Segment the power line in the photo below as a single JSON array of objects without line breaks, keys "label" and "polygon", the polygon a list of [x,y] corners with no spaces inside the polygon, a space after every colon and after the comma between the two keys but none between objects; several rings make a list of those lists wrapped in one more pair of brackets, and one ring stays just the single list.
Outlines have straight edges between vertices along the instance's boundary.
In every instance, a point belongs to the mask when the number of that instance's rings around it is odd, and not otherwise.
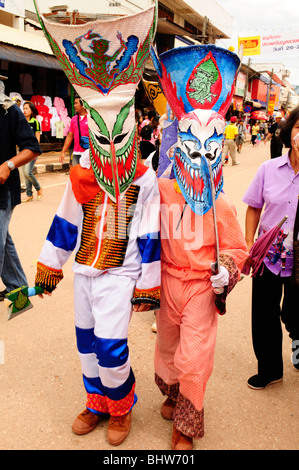
[{"label": "power line", "polygon": [[123,0],[126,1],[128,3],[141,10],[143,10],[143,8],[138,5],[137,5],[134,3],[128,0]]}]

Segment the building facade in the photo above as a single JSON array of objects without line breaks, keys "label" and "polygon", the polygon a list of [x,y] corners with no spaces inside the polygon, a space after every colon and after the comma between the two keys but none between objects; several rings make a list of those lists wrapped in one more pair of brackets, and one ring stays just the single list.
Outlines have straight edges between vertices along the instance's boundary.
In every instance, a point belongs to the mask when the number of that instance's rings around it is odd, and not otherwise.
[{"label": "building facade", "polygon": [[[41,30],[32,0],[0,0],[0,74],[7,76],[6,93],[19,93],[24,100],[29,100],[34,96],[48,96],[52,99],[59,97],[64,100],[71,115],[72,89],[57,60],[54,56]],[[219,37],[228,38],[232,30],[232,17],[214,0],[208,2],[201,0],[190,0],[186,2],[179,0],[163,0],[158,2],[158,21],[156,42],[159,54],[174,47],[203,43],[214,43]],[[56,0],[38,0],[40,11],[54,21],[76,24],[93,20],[98,18],[108,19],[121,15],[133,14],[152,5],[153,0],[109,1],[88,0],[82,8],[82,0],[70,0],[67,5],[56,4]],[[146,70],[149,79],[155,70],[149,59]]]}]

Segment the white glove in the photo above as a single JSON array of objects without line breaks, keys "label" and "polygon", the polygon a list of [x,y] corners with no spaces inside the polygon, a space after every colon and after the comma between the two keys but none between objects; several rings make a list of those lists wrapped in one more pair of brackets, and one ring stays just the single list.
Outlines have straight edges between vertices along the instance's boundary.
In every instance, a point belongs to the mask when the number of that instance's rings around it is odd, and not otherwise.
[{"label": "white glove", "polygon": [[229,273],[227,269],[223,266],[220,266],[219,273],[210,277],[210,279],[212,283],[212,287],[215,289],[223,287],[229,284]]}]

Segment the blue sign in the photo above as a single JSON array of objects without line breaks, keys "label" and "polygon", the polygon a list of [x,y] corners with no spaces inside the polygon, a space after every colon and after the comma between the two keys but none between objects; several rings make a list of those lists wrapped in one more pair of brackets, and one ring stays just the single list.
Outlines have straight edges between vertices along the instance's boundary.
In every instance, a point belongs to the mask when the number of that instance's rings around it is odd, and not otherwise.
[{"label": "blue sign", "polygon": [[3,7],[4,9],[5,5],[5,0],[0,0],[0,7]]}]

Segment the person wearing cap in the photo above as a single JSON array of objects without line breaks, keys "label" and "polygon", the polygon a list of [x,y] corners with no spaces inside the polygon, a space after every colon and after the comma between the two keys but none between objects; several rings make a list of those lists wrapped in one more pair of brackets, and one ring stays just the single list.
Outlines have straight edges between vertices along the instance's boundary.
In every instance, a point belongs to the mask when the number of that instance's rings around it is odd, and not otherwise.
[{"label": "person wearing cap", "polygon": [[257,122],[256,122],[252,125],[251,134],[251,142],[254,147],[256,144],[257,135],[258,135],[260,128]]},{"label": "person wearing cap", "polygon": [[[230,119],[230,122],[226,127],[224,131],[225,140],[222,154],[224,158],[229,154],[232,160],[232,165],[236,165],[240,163],[236,161],[236,144],[235,140],[238,135],[238,129],[236,125],[237,117],[233,115]],[[223,163],[228,163],[224,159]]]},{"label": "person wearing cap", "polygon": [[[15,289],[24,285],[28,285],[26,277],[21,264],[14,244],[9,232],[9,224],[14,207],[21,203],[20,188],[20,180],[18,168],[36,158],[41,152],[38,142],[23,113],[13,100],[4,94],[5,87],[3,81],[4,77],[0,76],[0,140],[1,144],[0,151],[0,278],[5,286],[4,290],[0,292],[0,301],[4,300],[6,294]],[[17,154],[16,147],[18,147],[19,153]]]},{"label": "person wearing cap", "polygon": [[267,141],[271,139],[270,148],[270,152],[271,158],[276,158],[281,156],[282,154],[283,144],[280,138],[280,131],[282,123],[282,117],[283,117],[281,113],[277,113],[275,116],[275,121],[269,129],[269,131],[264,141],[265,145]]}]

